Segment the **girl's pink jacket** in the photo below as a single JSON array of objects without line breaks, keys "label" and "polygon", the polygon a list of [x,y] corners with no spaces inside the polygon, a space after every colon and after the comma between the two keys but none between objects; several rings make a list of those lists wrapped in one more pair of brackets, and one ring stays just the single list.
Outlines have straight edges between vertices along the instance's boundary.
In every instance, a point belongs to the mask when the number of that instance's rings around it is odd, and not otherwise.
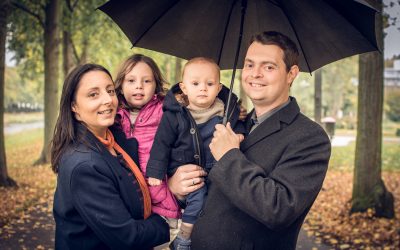
[{"label": "girl's pink jacket", "polygon": [[[129,111],[121,108],[118,109],[116,121],[121,127],[127,138],[135,137],[138,141],[139,145],[138,149],[139,157],[139,162],[141,170],[144,176],[146,176],[146,168],[154,138],[163,113],[162,108],[164,97],[155,94],[152,99],[141,109],[136,119],[134,126],[131,125],[130,116]],[[181,214],[180,209],[173,194],[171,193],[166,184],[166,180],[163,180],[162,184],[158,186],[149,186],[150,193],[152,200],[152,211],[162,216],[170,218],[180,218]]]}]

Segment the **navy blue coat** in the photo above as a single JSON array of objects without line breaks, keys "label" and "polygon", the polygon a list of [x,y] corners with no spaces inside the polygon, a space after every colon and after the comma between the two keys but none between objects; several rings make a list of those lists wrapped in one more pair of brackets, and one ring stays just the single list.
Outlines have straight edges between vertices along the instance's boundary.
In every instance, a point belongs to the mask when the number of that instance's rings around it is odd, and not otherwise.
[{"label": "navy blue coat", "polygon": [[[194,164],[205,167],[205,150],[209,150],[208,145],[203,145],[199,130],[192,116],[186,107],[178,102],[174,95],[181,92],[179,84],[175,84],[167,94],[164,101],[163,108],[164,113],[157,131],[155,137],[147,166],[147,176],[159,179],[163,179],[167,173],[169,176],[173,175],[178,167],[185,164]],[[232,94],[230,108],[228,117],[232,127],[236,133],[245,133],[244,124],[238,120],[240,111],[236,95]],[[217,97],[226,105],[229,93],[229,89],[222,85],[222,88]]]},{"label": "navy blue coat", "polygon": [[[139,185],[134,181],[131,170],[121,165],[117,159],[109,153],[105,147],[88,131],[85,138],[90,142],[90,147],[83,144],[79,144],[72,147],[63,155],[59,165],[57,184],[54,200],[53,212],[56,224],[55,249],[148,249],[169,241],[169,226],[159,215],[152,214],[148,219],[143,220],[143,203]],[[115,139],[122,148],[126,150],[137,163],[137,143],[135,139],[126,140],[124,134],[113,130]]]},{"label": "navy blue coat", "polygon": [[[304,219],[320,190],[327,170],[331,147],[329,139],[324,130],[316,123],[301,114],[295,99],[291,97],[291,102],[259,125],[241,142],[240,149],[233,149],[227,152],[210,171],[209,178],[210,184],[203,212],[194,227],[192,235],[192,249],[216,250],[263,249],[295,250],[297,237]],[[250,118],[246,127],[251,128]]]}]

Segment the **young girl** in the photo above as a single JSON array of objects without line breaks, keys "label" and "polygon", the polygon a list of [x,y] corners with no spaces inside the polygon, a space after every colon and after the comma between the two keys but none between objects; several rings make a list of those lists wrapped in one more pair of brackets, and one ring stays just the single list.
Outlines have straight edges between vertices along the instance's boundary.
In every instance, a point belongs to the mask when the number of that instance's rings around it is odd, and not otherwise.
[{"label": "young girl", "polygon": [[[116,126],[120,128],[125,134],[127,138],[135,137],[139,143],[139,161],[141,170],[144,176],[146,176],[146,168],[154,138],[163,113],[162,108],[164,97],[164,89],[163,87],[166,83],[156,63],[149,57],[139,54],[134,54],[125,61],[116,76],[115,85],[119,103],[116,119]],[[177,227],[177,220],[181,215],[180,210],[175,198],[164,182],[162,185],[149,187],[152,201],[152,211],[166,218],[172,228]],[[167,219],[172,218],[172,220]]]}]

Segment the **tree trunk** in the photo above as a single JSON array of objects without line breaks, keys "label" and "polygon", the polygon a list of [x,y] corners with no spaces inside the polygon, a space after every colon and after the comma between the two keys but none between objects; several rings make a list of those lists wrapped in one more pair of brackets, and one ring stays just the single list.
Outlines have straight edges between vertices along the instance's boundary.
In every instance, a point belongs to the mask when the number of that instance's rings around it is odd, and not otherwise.
[{"label": "tree trunk", "polygon": [[[353,191],[351,212],[363,212],[370,208],[374,208],[376,217],[394,218],[394,204],[393,195],[387,190],[381,177],[381,160],[382,138],[383,88],[383,53],[371,52],[359,56],[359,79],[358,102],[358,112],[356,148]],[[383,37],[382,16],[379,15],[376,29],[378,42],[383,52]],[[382,0],[372,1],[370,2],[382,12]]]},{"label": "tree trunk", "polygon": [[82,51],[81,55],[79,59],[79,64],[83,64],[87,63],[88,59],[88,54],[89,42],[86,38],[83,42],[82,47]]},{"label": "tree trunk", "polygon": [[175,65],[175,78],[173,83],[170,84],[173,84],[177,83],[181,81],[182,67],[182,59],[177,57],[176,56]]},{"label": "tree trunk", "polygon": [[44,42],[44,60],[45,64],[44,69],[45,73],[44,110],[45,121],[44,128],[44,143],[41,155],[36,164],[41,164],[49,162],[50,154],[49,146],[50,146],[57,117],[58,107],[58,88],[59,66],[59,47],[60,43],[59,32],[59,20],[61,9],[60,0],[49,0],[45,7],[45,19]]},{"label": "tree trunk", "polygon": [[69,71],[74,67],[73,52],[72,44],[71,43],[71,35],[69,31],[63,31],[63,68],[64,78],[68,75]]},{"label": "tree trunk", "polygon": [[172,77],[172,71],[171,67],[172,61],[172,56],[167,56],[166,63],[165,77],[167,82],[171,82],[173,80]]},{"label": "tree trunk", "polygon": [[322,104],[322,69],[320,69],[315,71],[315,78],[314,82],[315,86],[314,99],[314,118],[317,123],[321,124]]},{"label": "tree trunk", "polygon": [[4,125],[4,98],[5,76],[5,55],[6,51],[5,46],[6,46],[7,24],[7,20],[8,12],[10,9],[10,2],[7,0],[0,4],[0,186],[10,187],[11,186],[16,186],[15,181],[11,179],[8,175],[5,148]]}]

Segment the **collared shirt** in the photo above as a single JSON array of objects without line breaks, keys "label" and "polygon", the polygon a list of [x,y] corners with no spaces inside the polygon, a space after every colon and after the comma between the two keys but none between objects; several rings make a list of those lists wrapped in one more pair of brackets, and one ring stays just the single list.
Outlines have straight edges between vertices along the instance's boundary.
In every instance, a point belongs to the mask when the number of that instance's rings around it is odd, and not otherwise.
[{"label": "collared shirt", "polygon": [[250,130],[250,133],[260,124],[266,120],[281,109],[287,106],[290,102],[290,98],[288,98],[288,99],[286,102],[279,106],[263,114],[259,117],[256,116],[256,112],[254,111],[251,117],[252,124],[253,124]]}]

